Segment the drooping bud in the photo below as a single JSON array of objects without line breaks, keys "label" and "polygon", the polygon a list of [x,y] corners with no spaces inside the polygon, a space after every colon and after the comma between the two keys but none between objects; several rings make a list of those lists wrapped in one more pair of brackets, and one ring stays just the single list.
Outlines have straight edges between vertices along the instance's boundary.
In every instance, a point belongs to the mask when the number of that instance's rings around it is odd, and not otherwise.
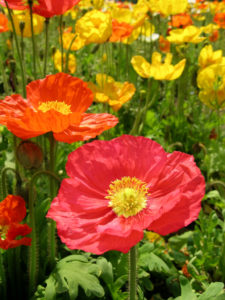
[{"label": "drooping bud", "polygon": [[16,153],[17,158],[19,162],[23,165],[23,167],[27,169],[36,168],[40,168],[41,165],[43,161],[43,152],[39,145],[33,142],[29,141],[22,141],[17,148]]}]

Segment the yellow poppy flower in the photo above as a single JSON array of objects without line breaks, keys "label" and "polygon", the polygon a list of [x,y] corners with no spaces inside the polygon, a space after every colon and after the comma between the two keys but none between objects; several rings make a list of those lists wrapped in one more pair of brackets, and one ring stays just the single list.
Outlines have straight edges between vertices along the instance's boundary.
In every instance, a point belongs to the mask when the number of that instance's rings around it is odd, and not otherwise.
[{"label": "yellow poppy flower", "polygon": [[82,9],[89,9],[91,8],[100,9],[102,8],[104,4],[104,0],[81,0],[78,4],[79,8]]},{"label": "yellow poppy flower", "polygon": [[186,0],[178,0],[180,1],[174,0],[158,0],[158,3],[157,3],[160,14],[161,13],[165,16],[174,15],[178,14],[183,13],[185,12],[188,6],[188,1]]},{"label": "yellow poppy flower", "polygon": [[225,64],[213,64],[199,71],[197,78],[197,83],[199,88],[201,89],[199,95],[200,100],[205,104],[211,108],[216,109],[225,107]]},{"label": "yellow poppy flower", "polygon": [[160,235],[156,233],[151,231],[147,231],[146,234],[147,239],[152,243],[157,242],[155,243],[159,242],[163,242],[162,243],[164,246],[165,244],[164,238]]},{"label": "yellow poppy flower", "polygon": [[75,32],[79,35],[80,38],[84,40],[86,45],[92,43],[103,43],[107,41],[111,35],[112,33],[112,22],[110,14],[95,10],[92,10],[88,12],[76,22],[75,28]]},{"label": "yellow poppy flower", "polygon": [[[23,36],[26,37],[30,37],[32,36],[31,27],[30,14],[28,10],[22,11],[17,11],[17,13],[12,15],[14,24],[15,26],[16,33],[17,35],[21,35],[21,27],[23,27]],[[43,31],[45,18],[36,14],[33,14],[33,20],[34,34],[37,35],[41,33]],[[12,31],[12,26],[10,21],[8,25],[10,30]]]},{"label": "yellow poppy flower", "polygon": [[156,80],[172,80],[176,79],[181,76],[182,73],[184,69],[186,61],[186,59],[181,60],[178,64],[174,65],[171,64],[172,58],[172,54],[167,52],[164,62],[162,62],[162,58],[160,53],[156,52],[154,52],[152,56],[152,62],[151,64],[146,61],[144,57],[140,56],[134,56],[131,61],[132,65],[135,70],[140,76],[144,78],[148,78],[152,77]]},{"label": "yellow poppy flower", "polygon": [[222,50],[213,51],[212,45],[206,45],[200,52],[198,59],[198,62],[200,66],[200,68],[204,68],[210,65],[220,63],[225,63],[224,59],[222,56]]},{"label": "yellow poppy flower", "polygon": [[110,12],[111,12],[112,19],[115,19],[120,22],[125,22],[132,26],[135,29],[142,25],[144,22],[147,15],[148,8],[145,6],[137,5],[133,5],[132,10],[127,8],[125,8],[113,7]]},{"label": "yellow poppy flower", "polygon": [[70,15],[72,20],[75,20],[77,18],[79,10],[77,6],[78,5],[75,6],[71,9],[65,12],[67,13],[64,14],[65,16]]},{"label": "yellow poppy flower", "polygon": [[160,11],[159,2],[161,1],[157,0],[139,0],[138,2],[140,5],[143,4],[147,6],[149,11],[153,13],[156,13]]},{"label": "yellow poppy flower", "polygon": [[[71,45],[70,51],[76,51],[80,49],[85,46],[85,42],[84,40],[80,38],[80,36],[74,33],[70,32],[64,32],[63,35],[63,48],[67,50],[68,50],[70,46]],[[72,46],[71,44],[72,41]],[[75,37],[75,39],[73,38]],[[73,40],[74,39],[74,42]]]},{"label": "yellow poppy flower", "polygon": [[212,34],[214,31],[219,29],[219,26],[217,24],[211,23],[209,24],[201,27],[202,31],[203,32],[207,34]]},{"label": "yellow poppy flower", "polygon": [[186,27],[183,29],[175,29],[170,31],[169,34],[171,35],[166,39],[171,43],[179,44],[188,43],[198,43],[202,42],[205,38],[206,37],[200,37],[201,32],[202,34],[202,29],[192,25]]},{"label": "yellow poppy flower", "polygon": [[112,77],[105,74],[97,74],[96,77],[96,81],[97,85],[94,84],[90,82],[88,84],[89,88],[91,89],[94,94],[94,98],[96,102],[107,103],[111,106],[114,111],[116,111],[120,109],[122,105],[131,99],[134,94],[136,90],[134,85],[128,82],[120,83],[122,82],[116,82]]},{"label": "yellow poppy flower", "polygon": [[149,19],[145,19],[144,23],[143,24],[140,28],[141,33],[143,36],[150,37],[155,31],[155,27],[154,25],[150,23]]},{"label": "yellow poppy flower", "polygon": [[[61,52],[57,49],[55,53],[53,55],[53,59],[55,68],[60,72],[62,71],[62,56]],[[76,69],[76,59],[74,55],[73,54],[69,54],[68,63],[68,70],[70,74],[71,74],[75,73]],[[66,55],[64,52],[63,57],[64,69],[65,71],[66,65]]]}]

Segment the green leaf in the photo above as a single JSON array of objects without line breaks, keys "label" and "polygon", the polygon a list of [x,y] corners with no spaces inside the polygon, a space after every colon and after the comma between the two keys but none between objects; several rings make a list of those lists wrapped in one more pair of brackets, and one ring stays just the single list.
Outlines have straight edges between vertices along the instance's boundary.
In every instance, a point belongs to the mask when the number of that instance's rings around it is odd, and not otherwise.
[{"label": "green leaf", "polygon": [[182,276],[179,277],[181,288],[181,299],[184,300],[195,300],[197,299],[196,296],[192,290],[192,289],[191,285],[189,281],[186,277]]},{"label": "green leaf", "polygon": [[169,243],[171,247],[177,250],[179,250],[188,242],[189,238],[191,238],[193,236],[193,232],[192,231],[188,231],[186,232],[181,235],[174,236],[170,238],[169,239]]},{"label": "green leaf", "polygon": [[128,280],[128,275],[123,275],[119,277],[119,279],[118,277],[114,283],[114,285],[116,289],[120,289]]},{"label": "green leaf", "polygon": [[56,299],[56,295],[67,292],[71,300],[76,299],[78,295],[78,287],[81,286],[87,296],[93,295],[97,297],[104,297],[104,290],[100,284],[97,278],[101,273],[101,268],[97,265],[89,262],[87,258],[81,255],[71,255],[58,262],[57,266],[50,276],[46,281],[47,285],[45,293],[46,293],[46,300],[52,300]]},{"label": "green leaf", "polygon": [[139,266],[146,267],[150,270],[149,271],[161,272],[166,273],[170,273],[170,269],[166,263],[158,256],[153,253],[143,253],[139,258],[139,263],[138,261]]},{"label": "green leaf", "polygon": [[[219,299],[219,293],[220,295],[223,290],[224,286],[225,285],[221,282],[213,282],[215,283],[211,283],[204,293],[197,299],[200,300],[215,300]],[[222,299],[221,297],[220,299]]]},{"label": "green leaf", "polygon": [[111,284],[113,281],[113,275],[112,264],[108,261],[107,260],[107,259],[103,257],[99,257],[96,262],[99,267],[100,267],[101,271],[101,276],[106,283]]}]

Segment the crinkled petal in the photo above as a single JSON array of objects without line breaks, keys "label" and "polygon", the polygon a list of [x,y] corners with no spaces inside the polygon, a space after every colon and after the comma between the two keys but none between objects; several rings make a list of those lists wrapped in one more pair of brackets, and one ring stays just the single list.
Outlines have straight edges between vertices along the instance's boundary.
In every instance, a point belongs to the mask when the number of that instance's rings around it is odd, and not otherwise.
[{"label": "crinkled petal", "polygon": [[0,124],[5,125],[7,125],[8,118],[11,117],[16,118],[20,118],[24,113],[27,107],[30,107],[29,102],[25,99],[20,96],[21,95],[15,94],[14,95],[8,96],[3,100],[0,100]]},{"label": "crinkled petal", "polygon": [[14,134],[22,139],[26,139],[34,137],[51,131],[56,133],[66,129],[72,124],[79,124],[82,116],[78,113],[72,113],[68,115],[64,115],[54,110],[50,110],[45,113],[41,111],[36,112],[31,109],[27,109],[24,115],[20,118],[9,118],[7,125],[8,129]]},{"label": "crinkled petal", "polygon": [[104,131],[109,129],[113,127],[118,123],[118,119],[114,116],[110,114],[103,113],[101,114],[84,114],[82,120],[79,125],[70,125],[67,129],[62,132],[56,133],[54,134],[54,138],[59,141],[70,143],[72,143],[76,141],[84,141],[95,137],[100,134]]},{"label": "crinkled petal", "polygon": [[26,215],[26,211],[25,202],[23,198],[19,196],[12,195],[8,195],[4,200],[0,202],[0,225],[5,225],[16,222],[21,222],[25,216]]},{"label": "crinkled petal", "polygon": [[119,179],[125,176],[135,177],[145,182],[149,182],[152,177],[157,176],[166,162],[166,154],[162,147],[157,143],[149,139],[142,137],[136,137],[125,135],[110,141],[95,141],[85,145],[70,153],[66,167],[67,172],[69,176],[86,182],[91,185],[92,181],[101,190],[107,191],[111,182],[117,179]]},{"label": "crinkled petal", "polygon": [[[148,229],[163,235],[173,232],[189,224],[197,218],[201,207],[201,201],[205,192],[205,181],[194,161],[193,156],[178,152],[168,154],[168,160],[160,175],[149,184],[150,196],[149,205],[152,210],[154,217]],[[169,219],[169,222],[165,221]]]},{"label": "crinkled petal", "polygon": [[72,76],[68,74],[62,73],[58,73],[56,74],[47,76],[43,79],[36,80],[27,85],[27,97],[32,104],[36,109],[44,102],[53,101],[63,102],[68,105],[70,105],[71,112],[84,113],[87,109],[92,103],[93,99],[93,94],[91,90],[87,87],[87,83],[78,78]]}]

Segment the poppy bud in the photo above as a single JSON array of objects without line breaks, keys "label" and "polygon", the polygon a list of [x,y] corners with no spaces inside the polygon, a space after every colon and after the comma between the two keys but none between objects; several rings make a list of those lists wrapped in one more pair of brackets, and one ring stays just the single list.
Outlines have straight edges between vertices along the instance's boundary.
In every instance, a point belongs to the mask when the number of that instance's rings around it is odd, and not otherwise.
[{"label": "poppy bud", "polygon": [[28,169],[35,168],[39,168],[41,165],[43,161],[43,153],[41,148],[37,144],[30,141],[22,141],[17,148],[16,153],[17,158],[19,162],[23,165],[24,168]]}]

